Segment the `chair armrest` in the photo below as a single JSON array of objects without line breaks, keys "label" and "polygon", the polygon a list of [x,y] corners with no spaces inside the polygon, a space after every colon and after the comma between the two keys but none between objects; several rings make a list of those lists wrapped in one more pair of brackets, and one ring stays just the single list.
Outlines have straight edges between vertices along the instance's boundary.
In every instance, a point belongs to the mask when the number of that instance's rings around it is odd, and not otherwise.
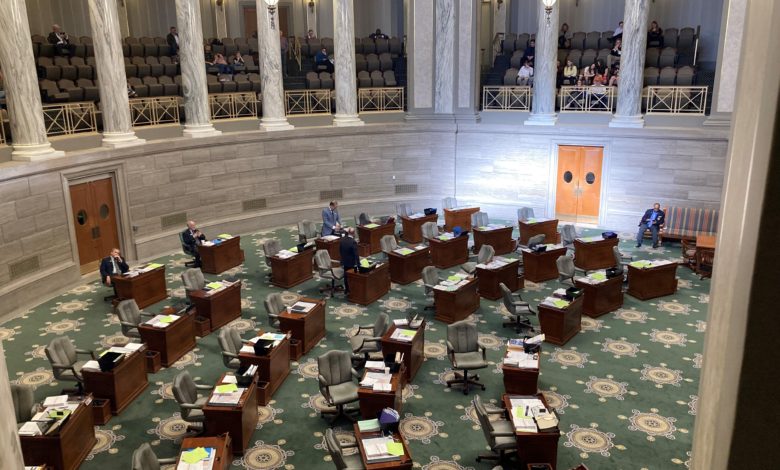
[{"label": "chair armrest", "polygon": [[326,381],[322,375],[318,375],[319,387],[321,393],[328,403],[332,403],[332,398],[329,392],[328,385]]},{"label": "chair armrest", "polygon": [[515,433],[507,432],[497,432],[491,431],[491,436],[496,437],[515,437]]},{"label": "chair armrest", "polygon": [[526,307],[531,305],[527,302],[522,300],[518,300],[513,302],[512,303],[513,306]]},{"label": "chair armrest", "polygon": [[433,285],[427,284],[423,284],[423,286],[426,288],[433,289],[436,287]]},{"label": "chair armrest", "polygon": [[360,380],[361,376],[358,373],[354,368],[351,368],[351,373],[354,378],[358,380]]},{"label": "chair armrest", "polygon": [[177,457],[173,457],[169,458],[159,458],[157,459],[159,463],[165,465],[172,464],[176,464],[176,463],[178,459]]},{"label": "chair armrest", "polygon": [[342,449],[351,448],[356,448],[358,447],[358,443],[357,442],[349,443],[341,443],[340,441],[340,446]]},{"label": "chair armrest", "polygon": [[90,355],[93,360],[96,360],[96,358],[94,354],[94,351],[88,350],[76,349],[76,353],[79,354],[86,355]]},{"label": "chair armrest", "polygon": [[487,413],[490,414],[504,414],[506,410],[502,409],[494,409],[496,410],[490,409],[486,409]]},{"label": "chair armrest", "polygon": [[359,326],[357,331],[356,332],[353,336],[357,336],[362,331],[367,331],[373,334],[373,325],[361,325],[363,326]]},{"label": "chair armrest", "polygon": [[272,319],[279,319],[280,315],[276,314],[268,314],[268,317]]},{"label": "chair armrest", "polygon": [[484,346],[480,345],[479,344],[479,348],[482,352],[482,354],[483,360],[487,361],[486,360],[486,348]]},{"label": "chair armrest", "polygon": [[140,311],[140,315],[144,317],[152,318],[156,315],[155,314],[142,311],[141,313]]},{"label": "chair armrest", "polygon": [[179,408],[193,410],[198,410],[202,409],[202,406],[197,405],[188,403],[181,403]]},{"label": "chair armrest", "polygon": [[235,358],[240,357],[237,354],[225,351],[222,351],[222,355],[228,357],[233,358]]},{"label": "chair armrest", "polygon": [[198,384],[196,383],[195,385],[197,390],[211,390],[215,387],[213,387],[209,385],[202,384]]}]

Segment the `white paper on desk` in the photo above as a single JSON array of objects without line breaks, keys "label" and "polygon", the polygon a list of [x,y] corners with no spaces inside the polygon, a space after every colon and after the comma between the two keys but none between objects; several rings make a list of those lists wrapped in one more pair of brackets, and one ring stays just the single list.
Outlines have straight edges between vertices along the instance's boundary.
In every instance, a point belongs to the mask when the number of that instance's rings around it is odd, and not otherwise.
[{"label": "white paper on desk", "polygon": [[540,334],[526,340],[525,341],[526,344],[540,344],[545,340],[545,336],[544,334]]},{"label": "white paper on desk", "polygon": [[67,404],[68,400],[68,395],[59,395],[57,396],[50,396],[45,399],[42,406],[62,406]]},{"label": "white paper on desk", "polygon": [[327,241],[333,241],[339,239],[339,237],[334,235],[329,235],[325,236],[322,236],[321,238]]},{"label": "white paper on desk", "polygon": [[384,370],[385,366],[386,367],[384,362],[382,361],[366,361],[365,366],[366,369]]},{"label": "white paper on desk", "polygon": [[420,251],[418,250],[422,250],[426,248],[428,248],[424,245],[418,245],[414,247],[414,249]]},{"label": "white paper on desk", "polygon": [[239,352],[241,353],[245,353],[254,354],[255,351],[253,346],[248,345],[244,345],[240,350]]},{"label": "white paper on desk", "polygon": [[100,367],[98,361],[94,360],[88,360],[82,367],[83,370],[89,370],[100,371]]},{"label": "white paper on desk", "polygon": [[376,391],[389,392],[393,389],[391,383],[383,383],[377,382],[373,384],[373,391]]},{"label": "white paper on desk", "polygon": [[[316,305],[315,303],[305,302],[301,301],[297,301],[292,307],[297,306],[303,308],[302,312],[308,312],[312,310]],[[294,313],[300,313],[300,311],[296,312]]]},{"label": "white paper on desk", "polygon": [[124,348],[130,351],[136,351],[140,349],[144,345],[141,343],[129,343],[125,345]]},{"label": "white paper on desk", "polygon": [[408,320],[404,319],[394,319],[393,322],[395,326],[404,326],[408,325]]},{"label": "white paper on desk", "polygon": [[259,339],[260,338],[256,336],[256,337],[251,338],[246,341],[252,345],[254,345]]},{"label": "white paper on desk", "polygon": [[237,384],[237,378],[233,375],[225,375],[222,380],[221,384]]}]

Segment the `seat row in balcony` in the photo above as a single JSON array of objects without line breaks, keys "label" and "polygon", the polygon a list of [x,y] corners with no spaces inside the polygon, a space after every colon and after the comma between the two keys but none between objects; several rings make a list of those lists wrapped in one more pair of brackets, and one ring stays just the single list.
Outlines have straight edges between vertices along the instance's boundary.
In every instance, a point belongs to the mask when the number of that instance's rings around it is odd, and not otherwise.
[{"label": "seat row in balcony", "polygon": [[393,61],[390,53],[383,53],[379,55],[372,53],[366,55],[359,53],[355,53],[356,71],[365,71],[372,72],[378,70],[384,71],[393,69]]},{"label": "seat row in balcony", "polygon": [[669,66],[660,69],[656,67],[646,67],[644,70],[644,86],[694,86],[696,79],[695,68],[688,66],[684,66],[677,68]]},{"label": "seat row in balcony", "polygon": [[[567,49],[578,50],[613,48],[613,44],[610,39],[614,36],[614,31],[604,31],[602,32],[594,31],[589,33],[581,32],[574,32],[569,40],[570,47]],[[681,49],[688,49],[693,47],[695,43],[697,33],[695,28],[690,27],[685,27],[679,30],[676,28],[667,28],[663,29],[664,47],[675,47]],[[515,51],[524,51],[531,39],[535,39],[535,35],[527,33],[516,34],[514,33],[507,33],[504,38],[502,46],[503,53],[510,55]]]},{"label": "seat row in balcony", "polygon": [[[356,54],[379,54],[388,53],[392,56],[399,56],[403,51],[403,43],[401,39],[396,37],[388,39],[376,39],[366,38],[355,38],[355,50]],[[314,57],[324,47],[328,54],[333,54],[335,49],[333,38],[325,37],[312,39],[302,38],[298,38],[301,48],[301,52],[302,56]]]}]

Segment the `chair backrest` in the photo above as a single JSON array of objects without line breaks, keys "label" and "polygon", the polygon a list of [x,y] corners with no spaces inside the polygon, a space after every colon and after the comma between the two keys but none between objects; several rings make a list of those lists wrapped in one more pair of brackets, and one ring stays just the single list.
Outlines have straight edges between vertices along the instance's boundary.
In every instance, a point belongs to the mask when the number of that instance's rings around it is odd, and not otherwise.
[{"label": "chair backrest", "polygon": [[191,268],[184,271],[181,275],[181,279],[184,285],[186,291],[194,291],[199,290],[205,287],[206,281],[204,276],[200,268]]},{"label": "chair backrest", "polygon": [[75,347],[68,336],[62,336],[53,339],[45,349],[47,357],[52,365],[63,366],[67,367],[75,364],[77,357]]},{"label": "chair backrest", "polygon": [[429,285],[434,286],[438,284],[440,279],[437,268],[434,266],[425,266],[422,271],[422,277],[423,283]]},{"label": "chair backrest", "polygon": [[185,230],[179,233],[180,242],[182,247],[183,252],[188,255],[193,256],[196,254],[190,246],[184,243],[184,235],[188,230],[189,229],[185,229]]},{"label": "chair backrest", "polygon": [[318,372],[323,378],[327,386],[337,385],[352,381],[352,370],[351,353],[346,351],[332,350],[318,357]]},{"label": "chair backrest", "polygon": [[382,252],[389,253],[394,250],[398,248],[398,244],[396,240],[394,235],[385,235],[381,237],[380,242]]},{"label": "chair backrest", "polygon": [[505,307],[509,312],[513,314],[515,313],[515,309],[513,304],[515,299],[514,299],[512,291],[503,283],[499,283],[499,287],[501,291],[502,295],[502,301]]},{"label": "chair backrest", "polygon": [[[222,352],[225,352],[237,355],[243,344],[243,342],[239,333],[235,328],[227,327],[221,329],[219,334],[218,339]],[[229,358],[223,355],[223,362],[229,362]]]},{"label": "chair backrest", "polygon": [[272,239],[264,242],[263,245],[264,256],[268,257],[272,256],[278,253],[281,249],[281,245],[278,239]]},{"label": "chair backrest", "polygon": [[[172,388],[174,397],[178,404],[194,404],[198,397],[197,388],[188,370],[184,370],[175,376],[174,379]],[[182,415],[189,415],[189,410],[185,409],[182,409]]]},{"label": "chair backrest", "polygon": [[556,263],[559,274],[561,277],[570,278],[574,276],[575,272],[573,258],[568,255],[563,255],[557,258]]},{"label": "chair backrest", "polygon": [[366,225],[371,223],[371,219],[365,212],[361,212],[357,217],[357,221],[358,225]]},{"label": "chair backrest", "polygon": [[160,464],[158,459],[151,447],[149,443],[144,443],[134,451],[132,457],[132,470],[160,470]]},{"label": "chair backrest", "polygon": [[331,272],[332,261],[329,254],[327,250],[321,249],[316,251],[314,256],[315,262],[321,275],[324,272]]},{"label": "chair backrest", "polygon": [[483,244],[480,249],[478,255],[478,263],[485,264],[490,262],[495,254],[495,250],[491,245]]},{"label": "chair backrest", "polygon": [[622,273],[624,269],[622,262],[622,256],[620,251],[618,247],[617,246],[613,246],[613,254],[615,261],[615,266],[618,271]]},{"label": "chair backrest", "polygon": [[298,231],[300,236],[307,240],[311,238],[316,238],[317,234],[317,228],[315,223],[309,220],[303,220],[298,223]]},{"label": "chair backrest", "polygon": [[343,450],[332,428],[328,428],[325,433],[325,438],[326,446],[333,462],[337,470],[343,470],[347,468],[347,464],[344,460]]},{"label": "chair backrest", "polygon": [[566,224],[561,227],[561,236],[563,244],[572,244],[577,236],[575,228],[573,224]]},{"label": "chair backrest", "polygon": [[524,221],[535,217],[533,208],[527,207],[520,207],[517,212],[518,220],[522,220]]},{"label": "chair backrest", "polygon": [[270,315],[277,315],[283,312],[286,308],[280,293],[271,293],[266,296],[264,301],[265,311]]},{"label": "chair backrest", "polygon": [[397,205],[397,209],[396,211],[399,216],[408,217],[413,213],[412,211],[411,204],[405,203],[401,203]]},{"label": "chair backrest", "polygon": [[455,353],[462,353],[478,351],[478,334],[476,324],[466,320],[462,320],[451,324],[447,326],[447,339],[452,346]]},{"label": "chair backrest", "polygon": [[442,200],[442,205],[444,209],[452,209],[456,207],[458,207],[457,200],[456,198],[452,197],[447,197]]},{"label": "chair backrest", "polygon": [[496,444],[495,438],[493,435],[493,425],[489,418],[489,414],[482,401],[479,395],[476,395],[472,402],[474,406],[475,413],[476,413],[487,442],[491,449],[495,448]]},{"label": "chair backrest", "polygon": [[389,316],[385,313],[380,313],[375,320],[373,327],[373,333],[374,337],[383,336],[387,331],[389,327],[389,321],[390,323]]},{"label": "chair backrest", "polygon": [[528,246],[532,246],[544,243],[546,237],[545,234],[538,234],[529,238],[528,242]]},{"label": "chair backrest", "polygon": [[20,423],[28,421],[32,418],[32,408],[34,404],[34,389],[30,386],[18,384],[11,384],[11,394],[14,407],[16,422]]},{"label": "chair backrest", "polygon": [[137,325],[141,323],[141,312],[135,300],[133,299],[126,299],[118,303],[116,308],[118,317],[122,323],[128,323],[133,325]]},{"label": "chair backrest", "polygon": [[438,227],[436,222],[429,221],[431,222],[425,222],[421,227],[422,235],[424,239],[430,239],[438,237]]},{"label": "chair backrest", "polygon": [[472,227],[480,227],[485,226],[489,224],[489,218],[486,212],[479,211],[471,214],[471,221]]}]

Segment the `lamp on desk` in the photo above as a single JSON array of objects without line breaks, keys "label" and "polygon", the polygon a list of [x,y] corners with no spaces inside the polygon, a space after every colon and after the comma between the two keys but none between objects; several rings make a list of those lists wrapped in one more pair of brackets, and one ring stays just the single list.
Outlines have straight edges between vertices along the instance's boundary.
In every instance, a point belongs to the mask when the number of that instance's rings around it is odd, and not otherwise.
[{"label": "lamp on desk", "polygon": [[277,5],[279,0],[265,0],[265,3],[269,6],[266,8],[268,8],[270,20],[271,29],[274,30],[276,29],[274,19]]}]

